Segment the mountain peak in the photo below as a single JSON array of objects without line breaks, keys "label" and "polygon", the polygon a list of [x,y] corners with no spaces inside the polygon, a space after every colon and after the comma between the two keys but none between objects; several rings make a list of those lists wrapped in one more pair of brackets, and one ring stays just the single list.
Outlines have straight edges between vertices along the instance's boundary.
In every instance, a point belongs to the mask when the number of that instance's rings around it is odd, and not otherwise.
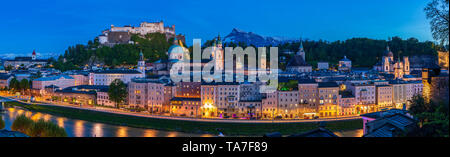
[{"label": "mountain peak", "polygon": [[252,32],[248,32],[241,30],[237,28],[233,28],[230,34],[226,35],[223,41],[228,42],[238,43],[241,42],[245,43],[249,45],[262,46],[266,46],[270,45],[274,46],[288,42],[296,41],[295,40],[283,39],[285,38],[277,37],[265,37]]}]

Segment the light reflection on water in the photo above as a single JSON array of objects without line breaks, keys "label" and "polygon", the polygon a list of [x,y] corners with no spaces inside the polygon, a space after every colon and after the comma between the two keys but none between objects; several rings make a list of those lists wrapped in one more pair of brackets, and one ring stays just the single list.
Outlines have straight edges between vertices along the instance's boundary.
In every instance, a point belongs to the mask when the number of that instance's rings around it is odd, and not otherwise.
[{"label": "light reflection on water", "polygon": [[[5,129],[10,130],[12,123],[17,116],[23,114],[28,117],[36,121],[40,119],[49,120],[61,127],[65,128],[66,131],[69,137],[212,137],[215,135],[209,134],[192,134],[173,131],[165,131],[150,129],[135,128],[131,127],[121,126],[99,123],[85,121],[81,120],[73,119],[35,112],[27,111],[17,108],[8,108],[5,112],[1,113],[4,121],[5,121]],[[340,137],[362,137],[363,133],[362,128],[357,130],[343,131],[333,132]]]},{"label": "light reflection on water", "polygon": [[5,121],[5,129],[11,130],[11,126],[13,122],[16,117],[23,114],[28,117],[35,121],[42,119],[52,122],[65,129],[69,137],[210,137],[215,136],[210,134],[193,134],[180,132],[149,129],[136,128],[124,126],[111,125],[109,124],[91,122],[82,120],[72,119],[57,116],[38,112],[34,112],[28,111],[18,108],[7,108],[4,112],[0,113]]},{"label": "light reflection on water", "polygon": [[363,129],[356,129],[358,130],[342,131],[334,132],[337,136],[342,137],[362,137],[363,135]]}]

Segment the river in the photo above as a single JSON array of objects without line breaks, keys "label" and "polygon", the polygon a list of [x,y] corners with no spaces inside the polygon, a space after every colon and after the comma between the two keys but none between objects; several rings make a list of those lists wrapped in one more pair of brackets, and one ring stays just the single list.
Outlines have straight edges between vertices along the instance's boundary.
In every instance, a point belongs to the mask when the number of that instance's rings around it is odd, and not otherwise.
[{"label": "river", "polygon": [[[45,120],[50,121],[65,129],[69,137],[211,137],[216,136],[211,134],[195,134],[173,131],[166,131],[151,129],[136,128],[132,127],[113,125],[103,123],[91,122],[82,120],[74,119],[37,112],[28,111],[20,108],[13,108],[4,108],[4,111],[0,112],[5,122],[5,129],[11,130],[11,126],[15,118],[20,115],[24,114],[34,120],[44,119]],[[357,130],[341,131],[333,132],[340,137],[362,137],[363,132],[361,128]]]},{"label": "river", "polygon": [[110,125],[110,124],[91,122],[82,120],[72,119],[64,117],[56,116],[44,113],[27,111],[19,108],[5,108],[4,111],[0,112],[5,123],[5,129],[11,130],[11,126],[15,118],[19,115],[24,114],[34,120],[43,119],[52,122],[65,129],[69,137],[210,137],[215,136],[210,134],[194,134],[172,131],[163,131],[159,130],[138,128],[124,126]]}]

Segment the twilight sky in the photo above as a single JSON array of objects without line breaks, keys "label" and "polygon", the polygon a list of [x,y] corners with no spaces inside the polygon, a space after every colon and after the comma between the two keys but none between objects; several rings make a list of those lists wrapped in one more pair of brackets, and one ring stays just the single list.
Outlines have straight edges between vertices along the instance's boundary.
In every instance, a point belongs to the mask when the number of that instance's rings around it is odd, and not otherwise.
[{"label": "twilight sky", "polygon": [[227,35],[234,28],[256,33],[265,36],[276,36],[292,38],[305,38],[315,40],[321,39],[331,41],[348,39],[354,37],[365,37],[377,39],[386,39],[393,36],[399,36],[403,38],[415,37],[421,41],[432,40],[428,21],[423,10],[429,0],[335,0],[246,0],[168,0],[97,0],[93,1],[89,0],[25,0],[23,1],[4,1],[0,6],[0,56],[23,55],[30,55],[34,48],[40,57],[45,57],[49,54],[61,54],[69,46],[80,43],[85,44],[89,40],[93,39],[112,24],[116,26],[129,25],[137,26],[144,21],[150,22],[163,20],[166,25],[176,25],[176,33],[186,34],[187,44],[191,46],[193,38],[200,38],[204,41],[213,37],[219,33],[223,36]]}]

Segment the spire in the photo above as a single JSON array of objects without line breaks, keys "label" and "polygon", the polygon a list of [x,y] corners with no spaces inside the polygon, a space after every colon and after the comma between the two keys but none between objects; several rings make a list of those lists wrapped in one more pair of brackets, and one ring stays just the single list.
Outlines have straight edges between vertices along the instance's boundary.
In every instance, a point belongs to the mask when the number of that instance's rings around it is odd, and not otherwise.
[{"label": "spire", "polygon": [[139,53],[140,59],[140,61],[143,61],[144,59],[143,52],[142,54],[142,49],[140,49],[140,55]]},{"label": "spire", "polygon": [[178,44],[176,36],[174,38],[174,43],[172,44],[177,45]]},{"label": "spire", "polygon": [[220,37],[220,33],[219,32],[217,39],[218,45],[222,45],[222,42]]},{"label": "spire", "polygon": [[304,42],[300,41],[300,44],[299,51],[303,51],[304,47],[303,49],[303,44],[302,43]]},{"label": "spire", "polygon": [[32,60],[35,60],[36,58],[36,53],[34,49],[32,55]]}]

